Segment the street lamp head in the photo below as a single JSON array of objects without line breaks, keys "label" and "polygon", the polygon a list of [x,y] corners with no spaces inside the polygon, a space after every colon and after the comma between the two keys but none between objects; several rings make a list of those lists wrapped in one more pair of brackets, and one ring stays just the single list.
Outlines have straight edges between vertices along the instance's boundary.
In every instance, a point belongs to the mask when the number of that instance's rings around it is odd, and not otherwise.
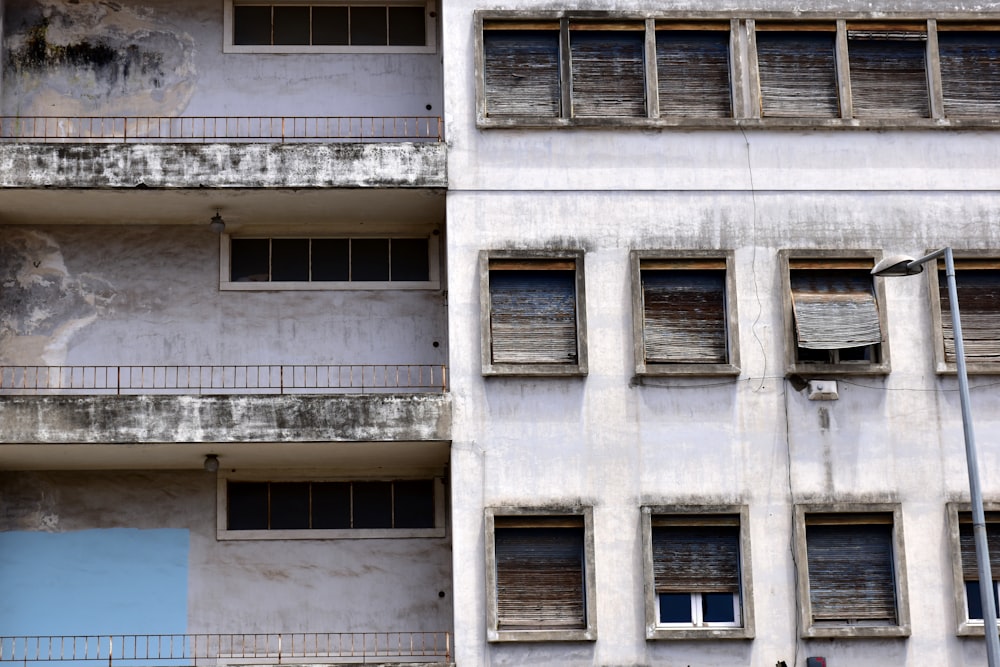
[{"label": "street lamp head", "polygon": [[907,276],[921,273],[924,269],[923,262],[917,262],[914,258],[904,255],[893,255],[885,258],[878,262],[871,271],[871,275],[875,276],[888,277]]}]

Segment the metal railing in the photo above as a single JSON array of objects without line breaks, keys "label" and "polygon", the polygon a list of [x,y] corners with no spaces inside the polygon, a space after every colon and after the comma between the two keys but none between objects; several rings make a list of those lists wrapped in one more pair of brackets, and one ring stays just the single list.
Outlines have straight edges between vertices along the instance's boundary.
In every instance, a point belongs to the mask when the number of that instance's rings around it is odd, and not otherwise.
[{"label": "metal railing", "polygon": [[325,633],[288,633],[121,635],[47,636],[0,636],[0,662],[18,662],[24,664],[35,662],[77,662],[102,661],[111,667],[116,663],[130,665],[160,664],[173,666],[320,663],[335,659],[363,664],[369,662],[450,662],[452,650],[450,632],[329,632]]},{"label": "metal railing", "polygon": [[198,143],[221,142],[268,143],[347,141],[443,141],[443,120],[436,116],[332,116],[328,117],[272,116],[110,117],[0,116],[0,140],[21,142],[158,143]]},{"label": "metal railing", "polygon": [[150,365],[122,366],[0,366],[0,394],[53,394],[76,393],[111,394],[203,394],[382,393],[403,391],[442,392],[447,388],[446,365],[407,364],[287,365],[204,365],[182,366]]}]

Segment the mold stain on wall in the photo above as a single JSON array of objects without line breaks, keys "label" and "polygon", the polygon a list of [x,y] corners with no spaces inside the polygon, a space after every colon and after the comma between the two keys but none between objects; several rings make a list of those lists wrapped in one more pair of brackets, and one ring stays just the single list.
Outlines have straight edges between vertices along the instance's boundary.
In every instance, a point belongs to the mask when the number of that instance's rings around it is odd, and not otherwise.
[{"label": "mold stain on wall", "polygon": [[36,116],[41,115],[74,116],[97,115],[134,116],[176,116],[185,109],[195,89],[194,39],[150,8],[124,6],[115,2],[79,0],[75,2],[17,2],[9,4],[5,21],[8,27],[6,55],[4,62],[4,114],[9,115]]}]

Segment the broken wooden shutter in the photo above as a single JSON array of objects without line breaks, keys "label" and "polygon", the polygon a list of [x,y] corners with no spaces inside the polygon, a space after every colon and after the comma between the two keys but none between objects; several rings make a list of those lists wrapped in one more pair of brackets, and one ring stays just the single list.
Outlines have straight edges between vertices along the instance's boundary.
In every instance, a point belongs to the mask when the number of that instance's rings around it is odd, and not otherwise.
[{"label": "broken wooden shutter", "polygon": [[[959,262],[956,272],[956,283],[966,358],[968,362],[1000,362],[1000,268],[965,269]],[[950,302],[946,274],[939,270],[939,287],[942,331],[944,342],[945,360],[949,363],[956,363],[953,325],[950,314]]]},{"label": "broken wooden shutter", "polygon": [[739,526],[663,526],[653,528],[652,539],[655,589],[657,593],[725,592],[739,594]]},{"label": "broken wooden shutter", "polygon": [[891,519],[889,523],[877,524],[809,525],[807,517],[806,538],[810,596],[813,620],[852,623],[856,621],[873,621],[896,622],[896,612]]},{"label": "broken wooden shutter", "polygon": [[798,347],[821,350],[860,347],[881,343],[882,339],[878,308],[873,289],[872,277],[865,271],[833,270],[792,270],[790,277],[795,327]]},{"label": "broken wooden shutter", "polygon": [[766,31],[762,25],[756,34],[762,115],[766,117],[839,117],[838,89],[835,52],[835,34],[832,29],[828,32],[800,31]]},{"label": "broken wooden shutter", "polygon": [[530,24],[531,29],[496,29],[510,24],[483,25],[483,59],[486,115],[492,117],[505,116],[560,117],[559,48],[558,23]]},{"label": "broken wooden shutter", "polygon": [[644,24],[574,24],[570,26],[570,39],[572,86],[573,117],[646,117],[644,41]]},{"label": "broken wooden shutter", "polygon": [[[964,581],[979,581],[979,576],[971,514],[965,514],[960,517],[959,529],[960,533],[960,548],[963,577]],[[987,514],[987,522],[986,526],[987,536],[988,552],[991,568],[991,576],[995,582],[1000,580],[1000,522],[1000,515],[991,512]]]},{"label": "broken wooden shutter", "polygon": [[656,47],[659,105],[661,116],[676,116],[706,118],[732,118],[732,106],[728,26],[724,29],[662,29],[657,25]]},{"label": "broken wooden shutter", "polygon": [[575,264],[572,260],[546,262],[491,260],[490,265],[490,320],[493,363],[540,363],[575,364],[578,359],[577,348],[576,283]]},{"label": "broken wooden shutter", "polygon": [[1000,115],[1000,31],[950,31],[946,25],[940,25],[938,35],[940,68],[944,110],[946,117],[995,117]]},{"label": "broken wooden shutter", "polygon": [[691,270],[671,268],[664,270],[647,269],[648,266],[670,265],[644,261],[641,267],[643,306],[643,347],[647,363],[726,363],[728,355],[725,296],[726,287],[724,270]]},{"label": "broken wooden shutter", "polygon": [[498,629],[569,629],[586,627],[584,580],[584,541],[583,528],[506,528],[496,527],[495,532],[496,587]]},{"label": "broken wooden shutter", "polygon": [[929,117],[928,85],[926,66],[926,32],[894,30],[854,30],[848,29],[849,64],[854,117],[861,118]]}]

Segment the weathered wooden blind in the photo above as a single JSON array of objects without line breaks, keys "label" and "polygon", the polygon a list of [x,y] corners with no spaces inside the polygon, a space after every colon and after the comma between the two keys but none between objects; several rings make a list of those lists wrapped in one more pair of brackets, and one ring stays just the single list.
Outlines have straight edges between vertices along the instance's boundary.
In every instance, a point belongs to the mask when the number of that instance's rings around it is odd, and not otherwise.
[{"label": "weathered wooden blind", "polygon": [[727,359],[727,340],[724,271],[674,270],[641,270],[643,301],[643,342],[646,362],[651,363],[725,363]]},{"label": "weathered wooden blind", "polygon": [[973,32],[940,30],[938,36],[944,112],[947,117],[995,117],[1000,115],[1000,32]]},{"label": "weathered wooden blind", "polygon": [[891,32],[849,31],[849,63],[854,116],[861,118],[929,117],[928,84],[926,69],[926,33],[916,32]]},{"label": "weathered wooden blind", "polygon": [[838,87],[836,73],[835,46],[835,32],[760,31],[756,33],[762,112],[763,117],[839,117]]},{"label": "weathered wooden blind", "polygon": [[483,30],[485,100],[487,116],[513,116],[556,117],[560,116],[559,37],[558,30]]},{"label": "weathered wooden blind", "polygon": [[495,528],[496,592],[499,629],[585,628],[586,624],[584,581],[584,561],[583,528]]},{"label": "weathered wooden blind", "polygon": [[573,117],[646,117],[644,59],[644,33],[640,30],[596,30],[585,24],[581,26],[571,26],[570,37]]},{"label": "weathered wooden blind", "polygon": [[[970,362],[1000,362],[1000,269],[984,270],[961,270],[960,266],[956,273],[956,281],[966,359]],[[945,272],[939,271],[939,287],[942,329],[946,361],[952,363],[956,362],[953,325],[950,314],[950,301]]]},{"label": "weathered wooden blind", "polygon": [[[959,526],[960,534],[960,546],[963,577],[966,581],[979,581],[978,567],[975,550],[975,542],[970,515],[963,516]],[[988,551],[991,568],[991,575],[995,582],[1000,580],[1000,523],[996,523],[1000,518],[995,515],[988,516],[986,528],[987,534]]]},{"label": "weathered wooden blind", "polygon": [[809,349],[839,349],[865,346],[880,343],[882,339],[879,318],[879,313],[873,290],[872,278],[865,272],[834,270],[793,270],[790,275],[793,307],[798,347]]},{"label": "weathered wooden blind", "polygon": [[652,539],[655,589],[657,593],[682,592],[739,592],[739,526],[664,526],[653,528]]},{"label": "weathered wooden blind", "polygon": [[728,32],[716,30],[658,30],[656,34],[657,71],[660,114],[664,116],[686,116],[702,118],[732,118],[732,106]]},{"label": "weathered wooden blind", "polygon": [[575,274],[574,270],[500,270],[501,264],[491,264],[490,277],[490,303],[492,358],[494,363],[552,363],[571,364],[577,361],[577,331]]},{"label": "weathered wooden blind", "polygon": [[807,555],[812,616],[815,621],[877,621],[896,622],[896,612],[892,541],[892,523],[879,525],[807,525]]}]

